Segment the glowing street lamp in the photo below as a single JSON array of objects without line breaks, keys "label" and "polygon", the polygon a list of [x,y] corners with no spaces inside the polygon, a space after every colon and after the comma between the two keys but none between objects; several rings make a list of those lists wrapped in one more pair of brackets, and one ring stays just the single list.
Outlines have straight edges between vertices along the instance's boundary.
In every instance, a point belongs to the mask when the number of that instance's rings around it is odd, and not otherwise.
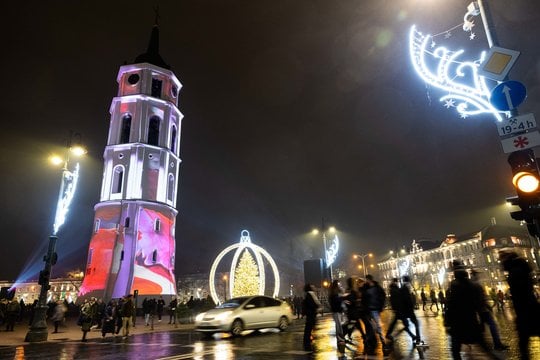
[{"label": "glowing street lamp", "polygon": [[71,138],[68,144],[68,150],[64,157],[56,156],[51,156],[50,161],[54,164],[58,165],[63,164],[60,188],[53,227],[53,234],[49,237],[49,241],[47,253],[44,258],[45,264],[43,269],[40,273],[38,282],[41,288],[37,306],[36,305],[33,321],[25,338],[25,342],[35,342],[46,341],[48,337],[48,329],[46,319],[46,313],[48,309],[47,300],[47,294],[50,287],[49,283],[52,267],[57,261],[57,255],[55,250],[57,239],[56,235],[59,229],[63,224],[75,193],[78,180],[79,168],[78,162],[73,171],[69,170],[69,155],[81,156],[85,154],[86,150],[80,146],[71,146],[71,140],[74,134],[71,134]]},{"label": "glowing street lamp", "polygon": [[372,252],[367,254],[353,254],[353,258],[356,259],[360,258],[362,261],[362,267],[364,275],[364,280],[366,277],[367,273],[365,265],[365,258],[367,257],[372,258],[373,256]]}]

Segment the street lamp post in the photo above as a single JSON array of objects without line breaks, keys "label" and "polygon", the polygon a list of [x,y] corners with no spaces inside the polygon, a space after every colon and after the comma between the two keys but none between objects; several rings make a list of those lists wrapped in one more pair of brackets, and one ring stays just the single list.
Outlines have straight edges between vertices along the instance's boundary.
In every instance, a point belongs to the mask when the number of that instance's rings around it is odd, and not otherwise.
[{"label": "street lamp post", "polygon": [[[37,305],[35,311],[33,320],[29,330],[25,338],[25,342],[37,342],[46,341],[48,337],[48,329],[46,319],[46,314],[48,309],[47,300],[47,295],[50,288],[49,284],[52,267],[57,261],[57,255],[55,251],[58,237],[56,235],[59,229],[64,222],[70,204],[75,192],[78,178],[78,174],[79,164],[77,163],[74,172],[70,171],[68,167],[69,159],[68,152],[65,157],[51,156],[51,161],[56,164],[63,164],[61,181],[53,229],[53,233],[49,238],[49,243],[47,253],[43,259],[45,263],[43,270],[40,271],[38,283],[41,287]],[[81,156],[87,152],[82,146],[71,146],[71,138],[68,144],[68,151],[77,156]]]},{"label": "street lamp post", "polygon": [[315,235],[322,233],[323,247],[323,254],[324,266],[329,268],[329,277],[331,282],[333,278],[332,269],[332,265],[334,258],[337,254],[336,244],[332,244],[331,251],[333,252],[329,255],[329,249],[327,245],[326,231],[333,233],[337,232],[334,226],[326,227],[325,222],[323,217],[321,223],[321,229],[316,228],[311,231]]},{"label": "street lamp post", "polygon": [[365,258],[368,257],[370,258],[374,256],[373,255],[372,253],[367,253],[369,254],[354,254],[353,256],[355,259],[360,258],[361,258],[362,262],[362,266],[364,275],[364,279],[366,278],[367,274],[365,264]]}]

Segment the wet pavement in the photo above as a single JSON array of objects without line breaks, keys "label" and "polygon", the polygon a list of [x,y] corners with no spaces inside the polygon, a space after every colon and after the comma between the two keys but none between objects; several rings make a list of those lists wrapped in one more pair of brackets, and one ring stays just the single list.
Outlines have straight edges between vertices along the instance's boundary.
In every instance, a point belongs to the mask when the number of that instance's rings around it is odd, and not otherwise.
[{"label": "wet pavement", "polygon": [[[23,343],[27,329],[19,324],[15,332],[0,331],[0,359],[12,359],[16,360],[31,359],[98,359],[102,360],[115,359],[157,359],[164,360],[187,359],[322,359],[337,359],[341,354],[337,353],[333,320],[328,314],[321,318],[315,334],[315,353],[302,351],[303,320],[295,320],[286,332],[280,332],[273,329],[248,333],[238,339],[225,335],[206,340],[199,334],[193,331],[193,326],[188,324],[175,327],[166,323],[157,323],[153,330],[139,323],[128,338],[108,334],[103,340],[98,329],[89,333],[88,342],[80,342],[82,332],[72,321],[57,334],[49,334],[49,341],[42,343]],[[342,358],[353,359],[451,359],[449,337],[444,330],[441,314],[419,311],[417,315],[421,325],[422,336],[430,347],[423,352],[414,348],[407,334],[403,332],[396,336],[394,350],[389,356],[383,356],[380,346],[376,355],[363,355],[362,345],[355,346],[349,345]],[[511,311],[495,313],[503,341],[510,346],[509,350],[497,353],[501,359],[519,359],[517,351],[517,340],[513,328],[513,320]],[[463,346],[462,355],[464,360],[469,359],[481,360],[490,358],[476,346]],[[536,338],[530,343],[533,351],[532,359],[540,359],[540,339]],[[382,315],[383,323],[388,324],[390,312],[386,311]],[[489,331],[486,335],[491,345]]]}]

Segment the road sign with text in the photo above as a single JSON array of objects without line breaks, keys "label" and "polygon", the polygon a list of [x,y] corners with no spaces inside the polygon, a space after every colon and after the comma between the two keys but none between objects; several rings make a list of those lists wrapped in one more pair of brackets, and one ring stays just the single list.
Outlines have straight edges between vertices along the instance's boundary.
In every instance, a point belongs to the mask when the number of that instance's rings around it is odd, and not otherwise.
[{"label": "road sign with text", "polygon": [[537,127],[534,115],[531,113],[521,115],[504,119],[500,122],[497,123],[498,132],[500,136],[508,136],[514,134],[521,133],[532,129]]}]

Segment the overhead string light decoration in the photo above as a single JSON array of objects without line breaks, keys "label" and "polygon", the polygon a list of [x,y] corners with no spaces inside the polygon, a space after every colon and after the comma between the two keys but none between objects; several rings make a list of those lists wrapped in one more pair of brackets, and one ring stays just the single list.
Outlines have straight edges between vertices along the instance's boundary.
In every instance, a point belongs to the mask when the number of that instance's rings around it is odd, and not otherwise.
[{"label": "overhead string light decoration", "polygon": [[475,24],[470,18],[474,14],[469,12],[464,17],[464,22],[449,29],[434,35],[425,35],[418,31],[415,25],[411,27],[409,35],[409,54],[414,68],[417,73],[426,83],[448,93],[439,99],[447,109],[455,108],[462,118],[487,113],[493,115],[497,121],[502,121],[504,113],[496,109],[489,101],[491,91],[486,82],[486,78],[478,74],[479,65],[484,61],[486,53],[482,52],[479,58],[473,61],[461,60],[464,50],[452,51],[443,46],[437,46],[435,38],[443,35],[446,40],[452,36],[452,31],[460,27],[466,32],[470,32],[469,39],[472,40],[476,37],[472,30]]}]

